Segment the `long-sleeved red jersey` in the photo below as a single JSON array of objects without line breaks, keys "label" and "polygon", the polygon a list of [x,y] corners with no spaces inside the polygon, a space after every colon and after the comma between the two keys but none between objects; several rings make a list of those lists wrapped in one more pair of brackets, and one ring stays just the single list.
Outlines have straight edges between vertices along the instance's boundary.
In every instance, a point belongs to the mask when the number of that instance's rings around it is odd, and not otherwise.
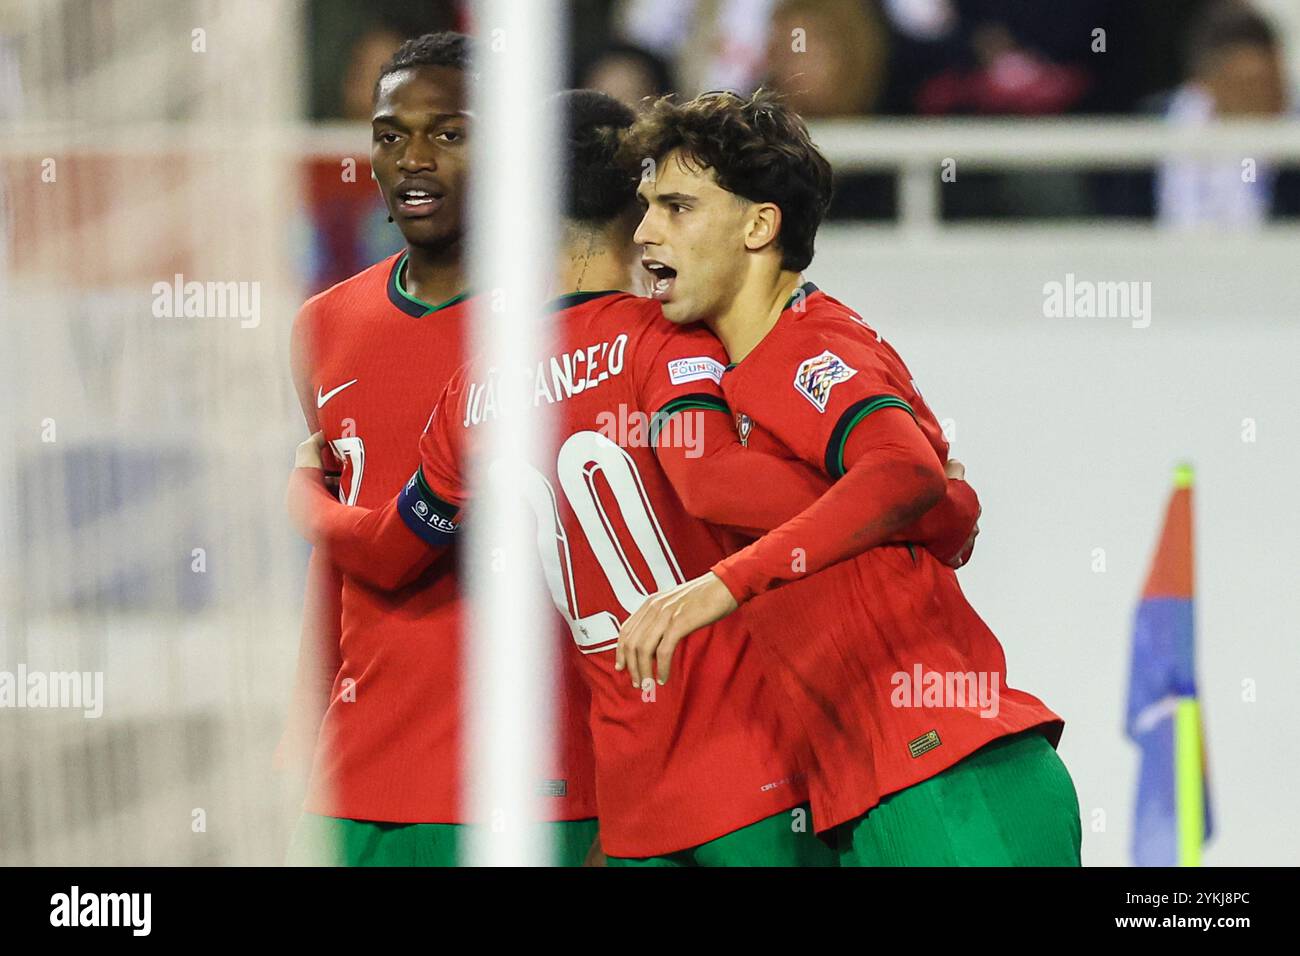
[{"label": "long-sleeved red jersey", "polygon": [[[462,604],[454,553],[425,566],[417,580],[390,594],[350,576],[343,577],[339,663],[319,733],[305,810],[316,814],[388,822],[467,822],[462,809]],[[383,261],[306,302],[292,330],[295,377],[308,423],[322,429],[334,456],[341,461],[340,498],[358,507],[377,507],[396,495],[418,463],[417,442],[432,407],[452,374],[466,360],[467,301],[463,296],[433,307],[406,294],[402,284],[403,254]],[[546,780],[539,782],[551,820],[594,818],[596,809],[585,684],[568,668],[563,674],[556,710],[558,746]],[[537,636],[549,638],[553,631],[543,623]]]},{"label": "long-sleeved red jersey", "polygon": [[796,294],[766,337],[723,377],[723,388],[748,448],[772,454],[795,454],[838,484],[805,513],[713,567],[739,601],[757,647],[770,657],[808,731],[815,769],[808,778],[815,824],[820,831],[861,815],[889,794],[933,776],[995,738],[1039,726],[1055,745],[1064,723],[1036,697],[1007,685],[1005,656],[999,641],[966,601],[953,571],[925,550],[895,545],[868,547],[885,511],[907,498],[888,483],[920,487],[942,471],[949,445],[901,359],[857,314],[809,284]]}]

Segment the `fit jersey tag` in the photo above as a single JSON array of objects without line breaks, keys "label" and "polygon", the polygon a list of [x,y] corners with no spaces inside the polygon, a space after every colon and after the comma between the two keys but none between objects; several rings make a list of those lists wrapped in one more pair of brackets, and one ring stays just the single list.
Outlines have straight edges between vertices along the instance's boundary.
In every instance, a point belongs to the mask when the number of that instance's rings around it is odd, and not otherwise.
[{"label": "fit jersey tag", "polygon": [[934,729],[929,732],[909,742],[908,746],[910,754],[914,759],[936,748],[942,744],[938,734]]},{"label": "fit jersey tag", "polygon": [[567,796],[567,779],[548,779],[539,783],[537,789],[538,795],[548,797],[562,797]]}]

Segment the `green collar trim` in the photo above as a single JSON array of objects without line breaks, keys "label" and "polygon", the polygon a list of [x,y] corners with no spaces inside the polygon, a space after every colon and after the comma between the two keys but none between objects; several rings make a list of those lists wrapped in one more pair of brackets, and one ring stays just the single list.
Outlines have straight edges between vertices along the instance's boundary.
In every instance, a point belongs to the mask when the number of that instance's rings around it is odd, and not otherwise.
[{"label": "green collar trim", "polygon": [[419,317],[425,316],[457,304],[469,296],[470,292],[462,292],[438,304],[431,304],[407,292],[404,282],[408,253],[404,251],[396,262],[391,274],[390,291],[390,299],[400,308],[409,314]]}]

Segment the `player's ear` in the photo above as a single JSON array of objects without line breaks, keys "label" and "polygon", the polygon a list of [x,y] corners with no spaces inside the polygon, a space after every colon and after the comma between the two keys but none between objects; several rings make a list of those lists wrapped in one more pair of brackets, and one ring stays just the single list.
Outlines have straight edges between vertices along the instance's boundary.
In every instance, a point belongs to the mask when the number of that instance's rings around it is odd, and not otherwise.
[{"label": "player's ear", "polygon": [[745,240],[746,249],[750,251],[760,251],[775,242],[781,226],[781,209],[774,203],[756,203],[751,208],[747,221]]}]

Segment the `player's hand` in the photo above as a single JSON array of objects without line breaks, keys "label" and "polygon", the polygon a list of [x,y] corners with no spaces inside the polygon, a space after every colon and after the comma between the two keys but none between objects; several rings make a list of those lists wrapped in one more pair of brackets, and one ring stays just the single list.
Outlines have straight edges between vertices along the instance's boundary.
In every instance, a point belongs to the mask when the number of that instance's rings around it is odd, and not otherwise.
[{"label": "player's hand", "polygon": [[645,679],[654,677],[656,665],[659,685],[666,684],[669,678],[672,657],[678,643],[689,634],[726,616],[739,606],[721,580],[711,571],[688,582],[650,597],[621,627],[616,653],[615,670],[628,672],[633,685],[639,688]]},{"label": "player's hand", "polygon": [[[966,564],[972,555],[975,544],[975,540],[979,533],[978,517],[983,512],[981,508],[967,540],[957,554],[947,561],[947,565],[955,569],[960,568]],[[964,480],[965,474],[965,467],[959,460],[950,459],[945,462],[945,474],[950,479]]]},{"label": "player's hand", "polygon": [[955,569],[960,568],[968,563],[973,553],[976,539],[980,531],[978,521],[979,514],[983,514],[981,508],[972,529],[971,533],[961,551],[952,559],[948,562],[949,566]]},{"label": "player's hand", "polygon": [[322,456],[322,449],[325,443],[322,431],[317,431],[297,446],[295,458],[295,468],[311,468],[323,471]]}]

